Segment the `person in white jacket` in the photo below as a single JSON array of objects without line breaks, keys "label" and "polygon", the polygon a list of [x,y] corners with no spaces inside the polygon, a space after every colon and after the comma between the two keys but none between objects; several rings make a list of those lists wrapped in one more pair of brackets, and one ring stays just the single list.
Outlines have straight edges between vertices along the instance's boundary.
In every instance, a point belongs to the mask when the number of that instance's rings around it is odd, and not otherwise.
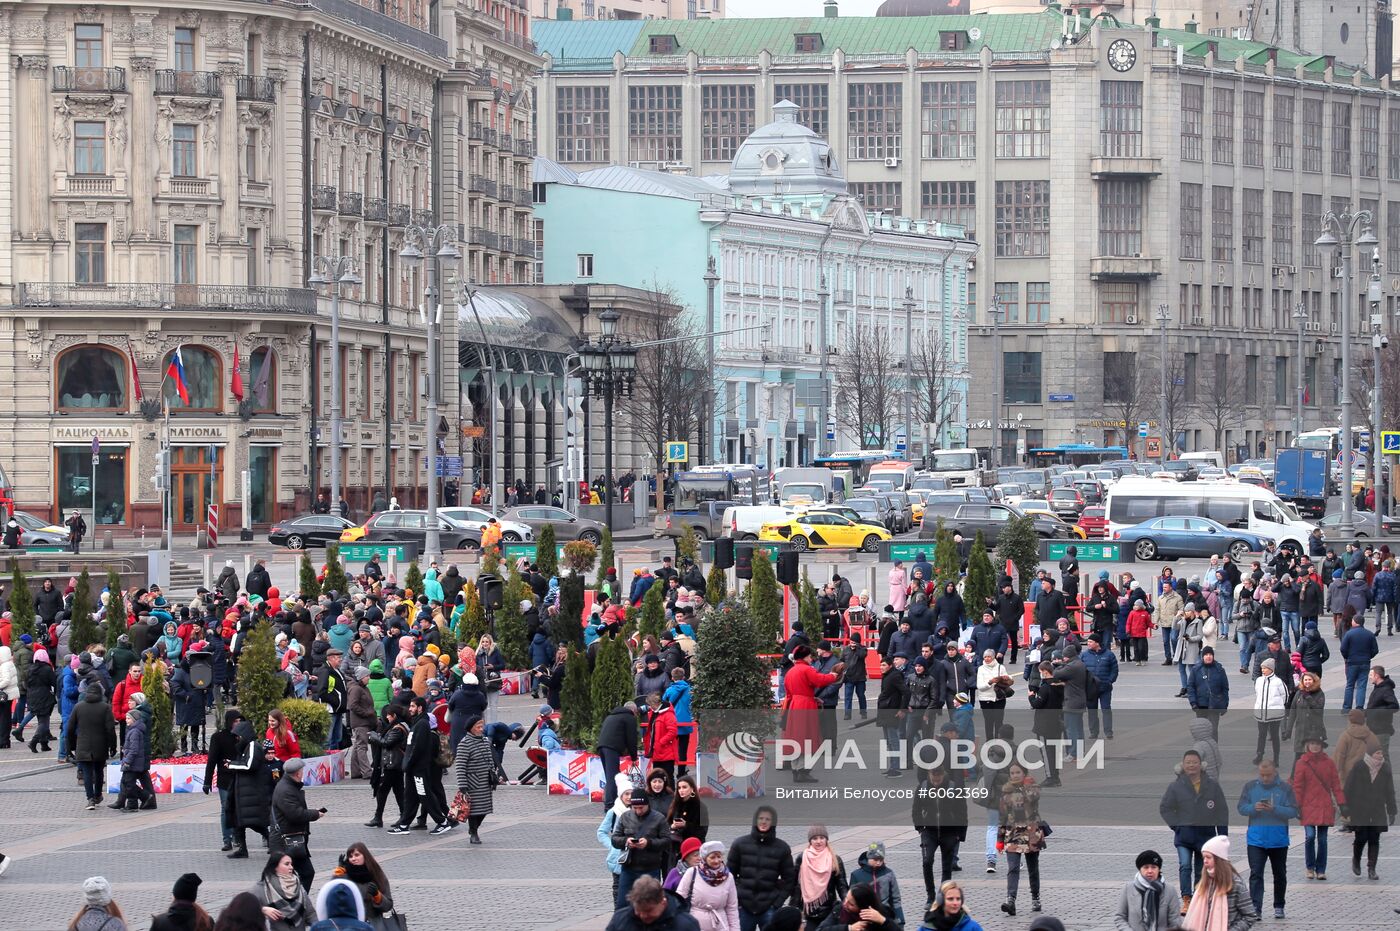
[{"label": "person in white jacket", "polygon": [[1255,681],[1254,713],[1258,730],[1257,750],[1254,765],[1258,765],[1264,756],[1266,738],[1272,742],[1272,758],[1276,767],[1279,761],[1281,728],[1287,712],[1288,688],[1280,677],[1275,674],[1275,661],[1271,658],[1261,661],[1261,675]]},{"label": "person in white jacket", "polygon": [[739,931],[740,925],[737,890],[734,878],[726,866],[726,853],[723,843],[716,841],[709,841],[701,846],[699,859],[696,865],[687,870],[677,886],[676,894],[689,905],[689,913],[699,925],[700,931]]},{"label": "person in white jacket", "polygon": [[0,726],[0,748],[8,748],[10,744],[11,714],[12,703],[19,697],[19,685],[17,668],[13,660],[11,648],[0,645]]}]

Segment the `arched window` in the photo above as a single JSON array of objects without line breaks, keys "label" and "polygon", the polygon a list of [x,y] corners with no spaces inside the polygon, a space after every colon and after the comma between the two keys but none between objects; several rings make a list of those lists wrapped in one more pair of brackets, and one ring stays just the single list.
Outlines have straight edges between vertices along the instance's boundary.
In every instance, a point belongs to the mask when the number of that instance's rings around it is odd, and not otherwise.
[{"label": "arched window", "polygon": [[277,377],[275,355],[271,347],[261,347],[254,350],[250,358],[248,398],[252,401],[254,411],[261,413],[275,413],[277,402]]},{"label": "arched window", "polygon": [[222,363],[218,354],[208,348],[192,345],[186,345],[181,348],[185,383],[189,399],[188,406],[181,400],[172,378],[164,377],[174,353],[167,353],[161,365],[164,398],[171,411],[210,412],[222,412],[224,389]]},{"label": "arched window", "polygon": [[128,363],[123,355],[110,347],[91,345],[74,346],[61,353],[56,362],[56,407],[61,410],[127,410]]}]

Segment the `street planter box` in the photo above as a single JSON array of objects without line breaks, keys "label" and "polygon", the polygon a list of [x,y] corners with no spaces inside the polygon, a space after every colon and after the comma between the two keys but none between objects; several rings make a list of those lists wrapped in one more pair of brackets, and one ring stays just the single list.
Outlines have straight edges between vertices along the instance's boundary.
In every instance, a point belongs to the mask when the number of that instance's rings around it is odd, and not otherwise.
[{"label": "street planter box", "polygon": [[[170,764],[156,763],[151,766],[151,779],[157,794],[186,793],[201,793],[204,787],[205,764]],[[349,749],[305,759],[304,785],[309,786],[325,785],[344,780],[347,776],[347,765]],[[107,793],[119,792],[121,778],[120,762],[109,762],[107,769]]]}]

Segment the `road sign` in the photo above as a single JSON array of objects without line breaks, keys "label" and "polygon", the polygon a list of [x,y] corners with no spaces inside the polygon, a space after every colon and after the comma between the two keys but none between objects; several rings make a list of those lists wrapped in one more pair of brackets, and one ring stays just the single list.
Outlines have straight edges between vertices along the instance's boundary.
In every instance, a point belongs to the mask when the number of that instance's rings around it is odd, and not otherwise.
[{"label": "road sign", "polygon": [[834,421],[828,421],[826,428],[826,433],[825,438],[829,441],[835,439],[835,425]]},{"label": "road sign", "polygon": [[1138,436],[1141,438],[1146,438],[1149,434],[1150,424],[1147,422],[1140,422],[1138,426]]},{"label": "road sign", "polygon": [[1400,431],[1381,431],[1382,449],[1383,453],[1389,455],[1400,455]]},{"label": "road sign", "polygon": [[683,463],[688,461],[688,443],[681,441],[668,441],[666,444],[666,461],[669,463]]},{"label": "road sign", "polygon": [[347,544],[339,544],[339,555],[345,562],[366,562],[376,553],[380,555],[381,559],[386,559],[390,551],[394,552],[396,560],[403,561],[408,558],[409,548],[402,544],[381,543],[365,544]]},{"label": "road sign", "polygon": [[473,439],[480,439],[485,437],[486,433],[486,427],[477,425],[465,425],[460,429],[464,438]]},{"label": "road sign", "polygon": [[1058,560],[1064,556],[1068,547],[1072,545],[1076,547],[1078,561],[1083,562],[1123,562],[1124,545],[1116,542],[1052,541],[1045,544],[1046,551],[1045,560]]},{"label": "road sign", "polygon": [[92,437],[91,448],[92,455],[95,457],[99,455],[100,449],[100,441],[98,436],[95,432]]},{"label": "road sign", "polygon": [[1071,402],[1075,401],[1075,394],[1055,394],[1053,393],[1048,396],[1049,402]]},{"label": "road sign", "polygon": [[1145,446],[1146,450],[1145,454],[1147,458],[1156,458],[1160,456],[1161,452],[1161,441],[1160,437],[1147,437]]},{"label": "road sign", "polygon": [[[440,455],[435,457],[435,477],[461,477],[463,473],[462,456],[446,456]],[[429,460],[425,456],[425,469]]]}]

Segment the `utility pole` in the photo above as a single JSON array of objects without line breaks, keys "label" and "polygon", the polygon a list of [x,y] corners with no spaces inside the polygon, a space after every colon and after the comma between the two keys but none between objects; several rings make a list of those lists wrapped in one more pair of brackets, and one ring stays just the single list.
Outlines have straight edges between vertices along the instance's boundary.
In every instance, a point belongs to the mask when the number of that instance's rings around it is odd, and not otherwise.
[{"label": "utility pole", "polygon": [[1381,302],[1382,298],[1381,263],[1378,246],[1372,253],[1372,272],[1368,286],[1368,302],[1370,306],[1370,323],[1373,357],[1371,450],[1373,477],[1373,502],[1374,534],[1379,537],[1382,531],[1382,512],[1386,510],[1382,496],[1383,462],[1381,432],[1384,427],[1382,420],[1382,378],[1381,351],[1386,342],[1382,328]]},{"label": "utility pole", "polygon": [[[1156,317],[1160,328],[1159,352],[1161,357],[1160,374],[1160,391],[1161,403],[1159,419],[1159,466],[1164,470],[1167,459],[1168,437],[1167,411],[1168,407],[1167,336],[1167,327],[1170,317],[1168,304],[1164,302],[1158,304]],[[1125,423],[1125,433],[1134,426]],[[1147,452],[1144,448],[1144,460]]]},{"label": "utility pole", "polygon": [[1297,326],[1297,362],[1298,370],[1296,375],[1295,420],[1295,430],[1294,443],[1297,444],[1297,439],[1303,431],[1305,372],[1305,360],[1303,354],[1303,349],[1305,326],[1309,317],[1305,301],[1300,299],[1297,304],[1293,317]]},{"label": "utility pole", "polygon": [[715,340],[716,318],[716,288],[719,281],[716,259],[712,254],[707,261],[707,270],[703,278],[707,290],[706,313],[706,368],[707,378],[704,401],[704,414],[700,427],[700,464],[709,464],[713,459],[713,449],[716,413],[715,368],[716,345]]},{"label": "utility pole", "polygon": [[819,434],[817,448],[819,457],[829,451],[826,438],[830,416],[829,353],[828,322],[828,301],[831,295],[824,270],[821,275],[818,294],[819,310],[819,341],[821,393]]},{"label": "utility pole", "polygon": [[904,349],[905,367],[904,427],[906,435],[906,454],[912,461],[913,431],[913,423],[912,419],[914,386],[912,351],[912,321],[914,302],[912,286],[907,285],[903,304],[905,312],[905,344]]}]

